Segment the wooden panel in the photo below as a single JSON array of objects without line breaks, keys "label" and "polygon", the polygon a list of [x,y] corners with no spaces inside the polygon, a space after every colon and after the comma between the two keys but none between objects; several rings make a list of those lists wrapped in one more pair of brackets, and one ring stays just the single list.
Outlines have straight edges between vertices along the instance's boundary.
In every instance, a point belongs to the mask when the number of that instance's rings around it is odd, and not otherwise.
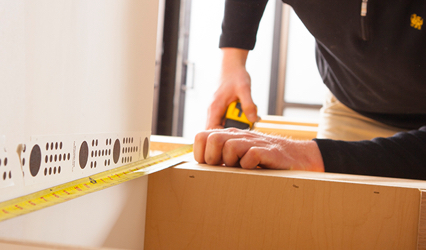
[{"label": "wooden panel", "polygon": [[254,130],[259,132],[286,137],[297,140],[310,140],[316,137],[317,133],[317,127],[313,126],[309,126],[295,125],[287,124],[267,123],[259,122],[255,124]]},{"label": "wooden panel", "polygon": [[420,200],[420,190],[415,186],[425,186],[424,182],[372,177],[355,176],[291,171],[254,170],[245,170],[234,168],[200,166],[194,163],[188,163],[149,176],[146,234],[145,241],[145,249],[334,249],[416,249]]},{"label": "wooden panel", "polygon": [[283,116],[268,115],[266,116],[262,116],[260,121],[258,122],[265,123],[284,124],[290,125],[309,126],[318,127],[318,123],[309,119],[297,118],[291,118]]},{"label": "wooden panel", "polygon": [[186,145],[192,144],[193,142],[189,140],[182,137],[167,136],[155,135],[151,135],[150,142],[150,149],[153,153],[155,151],[162,152],[166,152],[183,146]]}]

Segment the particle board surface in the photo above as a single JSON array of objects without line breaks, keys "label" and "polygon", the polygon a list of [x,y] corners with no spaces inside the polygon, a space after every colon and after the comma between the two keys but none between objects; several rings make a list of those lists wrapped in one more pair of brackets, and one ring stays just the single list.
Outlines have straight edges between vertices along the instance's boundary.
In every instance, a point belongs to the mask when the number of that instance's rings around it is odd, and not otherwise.
[{"label": "particle board surface", "polygon": [[419,233],[419,221],[421,189],[425,187],[425,182],[399,179],[304,172],[299,171],[249,170],[201,165],[190,162],[149,176],[145,249],[417,249],[417,240]]}]

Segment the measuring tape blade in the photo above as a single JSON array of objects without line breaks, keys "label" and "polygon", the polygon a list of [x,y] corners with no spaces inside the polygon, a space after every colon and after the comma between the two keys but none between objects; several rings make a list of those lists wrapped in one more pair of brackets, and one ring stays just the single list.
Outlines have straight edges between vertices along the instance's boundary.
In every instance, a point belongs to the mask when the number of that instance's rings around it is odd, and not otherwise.
[{"label": "measuring tape blade", "polygon": [[97,191],[156,172],[178,164],[188,159],[193,149],[191,144],[165,153],[110,170],[105,171],[97,174],[79,179],[30,194],[6,201],[0,203],[0,222],[14,217],[32,212],[47,207],[57,204]]}]

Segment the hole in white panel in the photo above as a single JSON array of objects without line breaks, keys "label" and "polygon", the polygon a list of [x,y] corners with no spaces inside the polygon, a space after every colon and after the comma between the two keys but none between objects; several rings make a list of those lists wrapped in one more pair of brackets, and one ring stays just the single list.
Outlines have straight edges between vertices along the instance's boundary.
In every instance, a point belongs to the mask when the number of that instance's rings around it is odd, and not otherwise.
[{"label": "hole in white panel", "polygon": [[[88,145],[86,141],[85,141],[81,144],[79,154],[79,164],[81,169],[84,169],[86,166],[88,159],[88,151],[89,153]],[[70,158],[70,154],[68,154],[68,159]]]},{"label": "hole in white panel", "polygon": [[30,157],[29,161],[30,160],[29,166],[31,175],[34,177],[38,174],[41,164],[41,151],[40,147],[36,144],[31,151]]},{"label": "hole in white panel", "polygon": [[147,158],[149,150],[149,141],[147,137],[145,137],[143,145],[143,155],[145,159]]},{"label": "hole in white panel", "polygon": [[113,151],[113,160],[115,164],[117,163],[120,157],[120,142],[117,138],[114,144]]}]

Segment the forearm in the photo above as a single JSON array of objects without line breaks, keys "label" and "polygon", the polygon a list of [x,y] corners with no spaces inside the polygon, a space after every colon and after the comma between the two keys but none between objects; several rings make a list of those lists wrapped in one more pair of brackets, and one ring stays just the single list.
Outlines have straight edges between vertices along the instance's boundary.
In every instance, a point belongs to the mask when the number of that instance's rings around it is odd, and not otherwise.
[{"label": "forearm", "polygon": [[426,126],[419,130],[396,134],[395,136],[387,138],[377,138],[370,141],[347,142],[343,141],[323,140],[315,139],[320,149],[326,172],[330,172],[380,176],[417,179],[426,180]]},{"label": "forearm", "polygon": [[239,0],[227,0],[225,4],[225,12],[222,27],[222,34],[220,38],[220,47],[234,47],[249,50],[253,49],[256,41],[257,30],[267,2],[267,0],[247,0],[243,1]]}]

